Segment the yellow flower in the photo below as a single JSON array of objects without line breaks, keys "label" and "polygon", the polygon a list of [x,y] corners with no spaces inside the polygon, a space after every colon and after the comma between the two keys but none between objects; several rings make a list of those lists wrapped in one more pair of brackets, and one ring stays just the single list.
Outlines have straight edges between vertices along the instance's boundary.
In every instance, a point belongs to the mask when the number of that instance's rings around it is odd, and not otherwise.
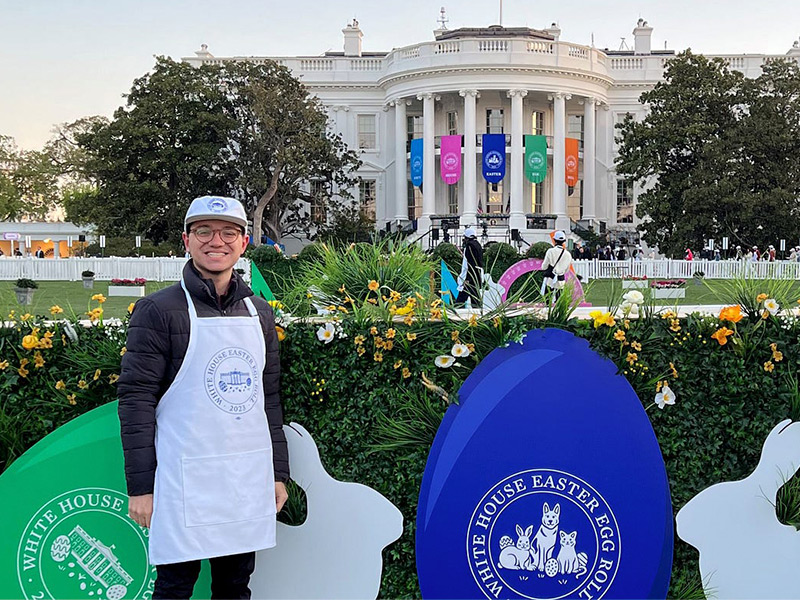
[{"label": "yellow flower", "polygon": [[603,312],[599,310],[595,310],[590,312],[589,316],[594,320],[594,325],[595,329],[599,328],[600,326],[605,325],[611,327],[615,326],[615,320],[613,316],[610,312]]},{"label": "yellow flower", "polygon": [[119,378],[119,375],[115,374],[111,374],[108,379],[110,384],[113,384],[117,382]]},{"label": "yellow flower", "polygon": [[403,316],[403,315],[407,315],[411,313],[413,313],[414,308],[413,304],[409,303],[404,306],[396,309],[396,314]]},{"label": "yellow flower", "polygon": [[33,349],[38,346],[39,340],[36,335],[27,335],[23,337],[22,344],[23,348],[27,350]]},{"label": "yellow flower", "polygon": [[770,361],[766,361],[763,366],[764,370],[765,371],[770,373],[774,371],[774,364]]},{"label": "yellow flower", "polygon": [[20,366],[22,367],[18,368],[18,372],[21,377],[26,378],[29,373],[29,372],[24,366]]},{"label": "yellow flower", "polygon": [[357,335],[354,339],[354,344],[357,346],[363,344],[366,339],[365,336],[361,335]]},{"label": "yellow flower", "polygon": [[401,360],[396,360],[393,365],[394,369],[397,369],[401,367],[403,361]]},{"label": "yellow flower", "polygon": [[721,346],[727,344],[727,337],[733,334],[734,331],[725,327],[722,327],[716,331],[710,336],[714,339],[716,339]]},{"label": "yellow flower", "polygon": [[459,336],[460,335],[458,330],[453,330],[451,333],[451,340],[456,341],[454,340],[458,340]]},{"label": "yellow flower", "polygon": [[475,347],[473,343],[468,343],[467,345],[467,349],[468,349],[470,353],[474,353],[475,349]]},{"label": "yellow flower", "polygon": [[135,306],[135,302],[131,302],[128,306],[127,311],[128,313],[132,313],[133,311]]},{"label": "yellow flower", "polygon": [[98,303],[102,304],[106,301],[106,297],[102,294],[98,293],[99,294],[94,294],[91,298],[91,300],[98,301]]},{"label": "yellow flower", "polygon": [[33,318],[33,316],[29,313],[24,313],[20,318],[20,320],[24,322],[29,320]]},{"label": "yellow flower", "polygon": [[102,318],[103,314],[103,309],[99,307],[86,312],[86,314],[89,318],[92,323]]},{"label": "yellow flower", "polygon": [[277,335],[279,342],[280,342],[286,339],[286,334],[284,329],[280,326],[275,325],[275,327]]},{"label": "yellow flower", "polygon": [[762,293],[758,295],[756,299],[758,303],[760,303],[768,298],[768,295],[764,293]]},{"label": "yellow flower", "polygon": [[58,390],[64,390],[66,387],[66,385],[64,381],[62,380],[58,380],[60,381],[56,382],[55,387]]},{"label": "yellow flower", "polygon": [[81,379],[80,381],[79,379],[78,385],[79,389],[85,389],[88,387],[88,383],[85,380]]},{"label": "yellow flower", "polygon": [[677,319],[672,319],[671,322],[670,330],[674,332],[679,332],[681,329],[680,323],[679,319],[675,318]]},{"label": "yellow flower", "polygon": [[618,341],[623,341],[626,339],[626,335],[624,331],[620,330],[617,330],[614,335],[614,339]]},{"label": "yellow flower", "polygon": [[37,348],[42,349],[49,349],[53,347],[52,341],[51,337],[43,337],[39,342],[37,346]]},{"label": "yellow flower", "polygon": [[120,356],[124,356],[126,354],[127,350],[127,348],[125,347],[123,347],[120,352]]},{"label": "yellow flower", "polygon": [[382,337],[379,336],[374,338],[374,343],[375,347],[380,348],[384,347],[384,343]]},{"label": "yellow flower", "polygon": [[741,307],[738,305],[734,305],[722,309],[719,315],[719,319],[725,321],[729,321],[733,323],[737,323],[742,320],[743,316],[744,316],[741,311]]},{"label": "yellow flower", "polygon": [[392,302],[396,302],[401,298],[401,294],[399,292],[392,290],[390,293],[390,299]]},{"label": "yellow flower", "polygon": [[34,355],[34,368],[40,368],[44,366],[45,365],[45,361],[42,356],[41,352],[37,351]]},{"label": "yellow flower", "polygon": [[54,315],[60,314],[64,312],[62,308],[57,305],[53,305],[55,306],[51,306],[50,311],[51,315],[56,316]]},{"label": "yellow flower", "polygon": [[369,303],[374,304],[372,305],[377,305],[377,300],[374,298],[368,298],[367,301]]},{"label": "yellow flower", "polygon": [[477,325],[478,321],[477,316],[473,314],[469,316],[468,326],[470,327],[474,327]]},{"label": "yellow flower", "polygon": [[383,360],[383,354],[380,352],[375,352],[373,357],[375,362],[382,362]]},{"label": "yellow flower", "polygon": [[678,373],[673,363],[671,361],[669,364],[671,370],[671,374],[676,380],[679,376]]},{"label": "yellow flower", "polygon": [[631,341],[631,346],[634,350],[639,351],[643,350],[642,349],[641,343],[637,342],[638,341],[633,341],[632,343]]},{"label": "yellow flower", "polygon": [[387,351],[391,351],[393,348],[393,341],[391,340],[389,340],[384,343],[384,349]]},{"label": "yellow flower", "polygon": [[772,356],[774,362],[780,362],[783,360],[783,356],[782,352],[778,351],[774,351]]},{"label": "yellow flower", "polygon": [[394,338],[396,333],[394,329],[392,328],[391,328],[386,331],[385,335],[387,339],[392,339]]},{"label": "yellow flower", "polygon": [[97,368],[93,376],[93,380],[96,381],[98,380],[101,374],[101,370]]},{"label": "yellow flower", "polygon": [[626,359],[629,364],[632,365],[638,360],[638,354],[629,352],[627,355]]},{"label": "yellow flower", "polygon": [[677,316],[675,312],[671,310],[667,310],[661,314],[661,318],[666,320],[667,319],[673,319]]},{"label": "yellow flower", "polygon": [[378,334],[378,332],[377,327],[373,326],[370,329],[370,334],[374,336]]},{"label": "yellow flower", "polygon": [[5,370],[9,365],[8,361],[7,360],[3,360],[1,361],[0,362],[0,370]]},{"label": "yellow flower", "polygon": [[273,309],[274,310],[275,309],[282,310],[284,307],[280,301],[276,300],[272,300],[268,301],[268,303]]},{"label": "yellow flower", "polygon": [[766,320],[767,319],[769,318],[770,314],[769,310],[764,310],[762,313],[762,319]]},{"label": "yellow flower", "polygon": [[431,310],[431,318],[435,320],[441,319],[442,315],[442,313],[441,309],[436,308]]},{"label": "yellow flower", "polygon": [[417,335],[416,333],[408,332],[406,335],[406,337],[408,341],[413,341],[417,339]]},{"label": "yellow flower", "polygon": [[74,394],[68,394],[67,397],[67,399],[70,405],[75,405],[77,404],[76,399],[76,395]]},{"label": "yellow flower", "polygon": [[405,366],[402,370],[402,375],[404,379],[408,378],[412,375],[411,374],[410,370],[406,367]]},{"label": "yellow flower", "polygon": [[380,287],[379,283],[375,280],[370,280],[369,284],[368,285],[368,289],[371,291],[377,291]]},{"label": "yellow flower", "polygon": [[404,323],[405,324],[409,326],[413,324],[414,322],[414,318],[411,314],[407,314],[409,315],[406,315],[403,321]]},{"label": "yellow flower", "polygon": [[499,328],[500,327],[502,323],[502,319],[499,317],[494,317],[492,320],[493,325],[495,328]]},{"label": "yellow flower", "polygon": [[357,352],[359,356],[362,356],[365,352],[365,350],[363,346],[358,346],[357,348]]},{"label": "yellow flower", "polygon": [[[13,310],[12,309],[9,313],[8,317],[10,320],[14,320],[15,318],[15,311]],[[798,303],[800,303],[800,300],[798,300]]]}]

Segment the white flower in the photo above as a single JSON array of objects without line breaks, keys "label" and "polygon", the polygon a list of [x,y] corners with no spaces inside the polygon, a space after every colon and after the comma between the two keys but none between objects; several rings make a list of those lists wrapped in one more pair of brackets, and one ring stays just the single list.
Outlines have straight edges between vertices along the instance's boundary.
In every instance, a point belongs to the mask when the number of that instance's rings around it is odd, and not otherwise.
[{"label": "white flower", "polygon": [[621,309],[626,316],[630,315],[633,316],[639,315],[638,314],[639,309],[638,304],[633,304],[627,301],[626,301],[621,304]]},{"label": "white flower", "polygon": [[335,327],[333,323],[329,322],[324,325],[325,326],[319,328],[316,333],[318,339],[326,344],[331,342],[334,338],[335,331]]},{"label": "white flower", "polygon": [[435,365],[440,368],[448,368],[455,363],[455,357],[446,355],[441,355],[436,357],[435,361]]},{"label": "white flower", "polygon": [[656,394],[655,398],[655,402],[661,410],[666,405],[675,405],[675,396],[674,392],[670,389],[668,385],[664,385],[659,393]]},{"label": "white flower", "polygon": [[623,295],[622,299],[630,305],[638,305],[644,303],[644,296],[640,291],[636,290],[631,290]]},{"label": "white flower", "polygon": [[460,343],[457,343],[452,346],[451,352],[452,356],[458,358],[465,357],[469,356],[470,352],[468,346]]},{"label": "white flower", "polygon": [[769,298],[764,301],[764,307],[771,315],[775,315],[779,311],[780,307],[778,303],[777,303],[775,299]]}]

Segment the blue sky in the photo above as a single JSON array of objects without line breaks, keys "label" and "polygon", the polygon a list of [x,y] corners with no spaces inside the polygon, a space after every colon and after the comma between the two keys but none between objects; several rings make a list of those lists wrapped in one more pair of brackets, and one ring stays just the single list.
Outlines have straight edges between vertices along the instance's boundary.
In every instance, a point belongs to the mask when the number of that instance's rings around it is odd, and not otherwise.
[{"label": "blue sky", "polygon": [[[386,50],[431,39],[442,4],[446,7],[450,28],[491,25],[498,22],[499,0],[405,0],[401,2],[381,0],[228,0],[1,0],[0,5],[0,134],[13,136],[22,148],[38,148],[49,138],[52,125],[95,114],[110,115],[120,104],[133,79],[145,73],[153,65],[153,55],[190,56],[204,42],[216,56],[243,55],[277,56],[314,55],[343,48],[341,29],[355,15],[364,31],[364,50]],[[709,2],[701,0],[639,1],[628,0],[535,2],[531,0],[503,0],[503,25],[542,28],[557,20],[564,40],[589,45],[593,33],[596,47],[617,49],[623,36],[632,44],[632,30],[640,15],[654,27],[653,47],[679,50],[689,47],[700,53],[786,53],[800,34],[800,3],[795,0]]]}]

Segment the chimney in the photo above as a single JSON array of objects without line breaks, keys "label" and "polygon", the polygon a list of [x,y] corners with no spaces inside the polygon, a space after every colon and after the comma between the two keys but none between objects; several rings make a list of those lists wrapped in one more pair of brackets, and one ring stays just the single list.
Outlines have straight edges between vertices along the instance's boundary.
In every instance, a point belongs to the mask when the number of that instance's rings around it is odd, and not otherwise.
[{"label": "chimney", "polygon": [[354,18],[352,22],[345,27],[342,31],[344,35],[344,55],[360,57],[362,54],[362,40],[363,34],[359,27],[358,21]]},{"label": "chimney", "polygon": [[648,26],[647,22],[640,18],[637,23],[637,26],[633,29],[634,41],[634,53],[638,55],[651,54],[651,37],[653,28]]},{"label": "chimney", "polygon": [[550,27],[545,29],[544,31],[553,37],[554,41],[558,42],[561,32],[561,30],[557,23],[552,23]]}]

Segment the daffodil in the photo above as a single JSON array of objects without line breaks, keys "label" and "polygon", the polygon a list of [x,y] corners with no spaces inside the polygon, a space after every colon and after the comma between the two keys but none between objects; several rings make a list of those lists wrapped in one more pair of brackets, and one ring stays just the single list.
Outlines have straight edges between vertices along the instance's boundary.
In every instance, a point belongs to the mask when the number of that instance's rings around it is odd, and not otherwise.
[{"label": "daffodil", "polygon": [[594,328],[596,329],[604,325],[611,327],[615,326],[615,320],[613,316],[610,312],[605,312],[598,310],[594,310],[589,313],[590,318],[592,318],[594,322]]},{"label": "daffodil", "polygon": [[655,395],[655,404],[660,408],[658,409],[663,409],[665,405],[674,405],[676,397],[674,393],[668,385],[664,384],[659,392]]},{"label": "daffodil", "polygon": [[316,333],[318,340],[326,344],[330,343],[334,338],[335,332],[335,328],[333,323],[328,322],[323,326],[318,329]]},{"label": "daffodil", "polygon": [[132,313],[133,311],[135,306],[135,302],[131,302],[128,306],[127,311],[128,313]]},{"label": "daffodil", "polygon": [[461,343],[457,343],[452,346],[451,353],[453,357],[460,358],[469,356],[470,352],[467,346]]},{"label": "daffodil", "polygon": [[777,303],[775,299],[769,298],[764,301],[764,306],[767,311],[773,316],[777,314],[780,308],[779,304]]},{"label": "daffodil", "polygon": [[435,358],[435,365],[440,368],[449,368],[454,364],[456,359],[452,356],[444,355],[440,355]]}]

